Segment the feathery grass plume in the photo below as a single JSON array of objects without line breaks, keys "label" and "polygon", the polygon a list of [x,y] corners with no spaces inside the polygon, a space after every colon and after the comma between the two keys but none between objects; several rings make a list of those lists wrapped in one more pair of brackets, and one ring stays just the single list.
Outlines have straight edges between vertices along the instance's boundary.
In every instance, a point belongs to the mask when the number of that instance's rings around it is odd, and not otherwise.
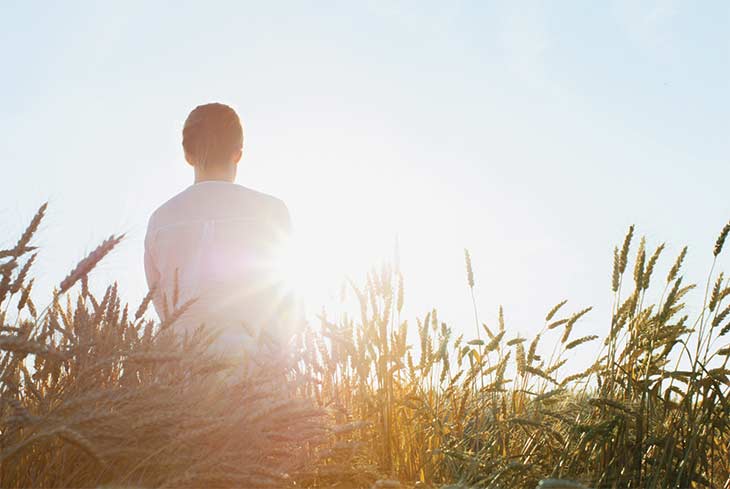
[{"label": "feathery grass plume", "polygon": [[568,322],[564,330],[560,340],[561,344],[565,344],[568,340],[572,331],[572,327],[574,323]]},{"label": "feathery grass plume", "polygon": [[641,290],[643,287],[643,282],[645,262],[646,255],[645,244],[645,238],[641,237],[639,248],[635,262],[634,273],[634,279],[636,286],[637,290]]},{"label": "feathery grass plume", "polygon": [[550,374],[556,371],[561,367],[567,363],[568,359],[564,358],[548,368],[547,367],[546,373]]},{"label": "feathery grass plume", "polygon": [[516,344],[516,362],[518,373],[519,375],[524,376],[526,372],[527,363],[526,358],[524,346],[522,342]]},{"label": "feathery grass plume", "polygon": [[453,349],[455,350],[459,350],[461,346],[461,344],[463,340],[463,334],[460,334],[456,339],[454,343],[453,344]]},{"label": "feathery grass plume", "polygon": [[15,294],[21,289],[29,271],[33,264],[37,256],[37,253],[34,253],[25,263],[18,273],[14,282],[10,287],[10,294]]},{"label": "feathery grass plume", "polygon": [[717,299],[715,307],[719,307],[723,302],[730,294],[730,286],[723,288],[722,290],[719,294]]},{"label": "feathery grass plume", "polygon": [[661,245],[657,247],[655,251],[650,258],[647,264],[645,272],[643,276],[643,280],[642,289],[644,290],[648,289],[650,284],[650,280],[659,257],[665,246],[664,242]]},{"label": "feathery grass plume", "polygon": [[90,292],[89,287],[88,275],[85,275],[81,277],[81,296],[85,298],[90,296]]},{"label": "feathery grass plume", "polygon": [[[36,307],[30,296],[28,296],[27,301],[27,307],[33,318],[37,318],[38,317],[38,313],[37,312]],[[30,290],[30,288],[27,289]]]},{"label": "feathery grass plume", "polygon": [[560,308],[564,306],[567,302],[567,299],[562,301],[557,304],[550,310],[545,318],[545,321],[548,322],[553,318]]},{"label": "feathery grass plume", "polygon": [[631,225],[624,239],[619,258],[619,274],[624,274],[625,270],[628,263],[628,255],[632,238],[633,238],[634,229],[634,225]]},{"label": "feathery grass plume", "polygon": [[156,285],[152,285],[141,302],[135,313],[134,318],[135,322],[139,320],[143,316],[147,310],[156,292]]},{"label": "feathery grass plume", "polygon": [[566,343],[572,331],[572,329],[575,324],[579,319],[592,310],[592,307],[588,307],[572,315],[570,319],[567,321],[566,326],[564,330],[563,336],[561,338],[561,343]]},{"label": "feathery grass plume", "polygon": [[712,290],[710,300],[708,306],[709,311],[714,311],[715,308],[719,301],[722,288],[722,284],[724,279],[724,274],[725,273],[721,272],[716,280]]},{"label": "feathery grass plume", "polygon": [[612,273],[612,291],[617,292],[619,288],[621,275],[620,268],[620,260],[618,247],[614,247],[614,255]]},{"label": "feathery grass plume", "polygon": [[12,271],[16,268],[17,264],[15,258],[10,261],[1,265],[0,266],[0,273],[2,276],[0,279],[0,304],[2,304],[7,296],[8,292],[10,292],[11,284]]},{"label": "feathery grass plume", "polygon": [[15,246],[14,249],[15,256],[19,256],[26,251],[25,250],[28,244],[37,230],[45,214],[47,207],[47,202],[42,204],[21,236]]},{"label": "feathery grass plume", "polygon": [[464,251],[466,268],[467,276],[467,281],[470,288],[473,288],[475,284],[474,282],[474,278],[471,259],[469,251],[465,247]]},{"label": "feathery grass plume", "polygon": [[103,242],[94,250],[78,263],[76,266],[59,285],[59,294],[63,294],[68,290],[82,277],[90,272],[124,237],[124,235],[117,236],[112,235]]},{"label": "feathery grass plume", "polygon": [[686,256],[688,248],[689,247],[685,246],[680,253],[677,258],[675,262],[667,276],[667,283],[671,283],[674,279],[675,280]]},{"label": "feathery grass plume", "polygon": [[536,358],[536,351],[537,345],[540,339],[540,334],[537,334],[531,343],[528,352],[527,360],[528,364],[531,364]]},{"label": "feathery grass plume", "polygon": [[713,254],[716,258],[721,252],[725,241],[727,237],[730,232],[730,220],[723,228],[721,232],[716,241],[715,246],[713,250]]},{"label": "feathery grass plume", "polygon": [[721,330],[719,334],[719,336],[723,336],[729,332],[730,332],[730,322],[728,322]]},{"label": "feathery grass plume", "polygon": [[596,370],[595,366],[592,366],[587,369],[579,373],[574,374],[566,377],[562,379],[562,381],[558,384],[562,387],[568,386],[572,383],[577,380],[581,380],[590,375]]},{"label": "feathery grass plume", "polygon": [[33,246],[26,246],[20,250],[12,249],[8,249],[0,250],[0,259],[11,257],[16,258],[37,249],[37,247]]},{"label": "feathery grass plume", "polygon": [[17,306],[18,311],[22,310],[27,305],[34,282],[34,279],[31,279],[26,286],[22,288],[22,292],[19,300]]},{"label": "feathery grass plume", "polygon": [[475,324],[477,333],[477,338],[481,338],[480,328],[479,326],[480,324],[478,316],[478,311],[476,303],[474,288],[474,278],[471,259],[469,251],[465,247],[464,252],[467,275],[467,280],[469,287],[471,296],[474,315]]},{"label": "feathery grass plume", "polygon": [[495,335],[487,325],[486,323],[482,323],[482,327],[485,331],[487,334],[488,338],[493,339],[494,339]]},{"label": "feathery grass plume", "polygon": [[496,370],[495,381],[494,383],[497,388],[501,388],[501,386],[504,381],[504,376],[508,362],[510,358],[512,350],[508,350],[505,355],[499,363]]},{"label": "feathery grass plume", "polygon": [[529,366],[525,366],[525,372],[530,374],[535,375],[549,381],[550,383],[558,384],[558,381],[552,377],[546,372],[540,368],[531,366],[527,365]]},{"label": "feathery grass plume", "polygon": [[446,348],[446,344],[445,344],[442,352],[441,359],[442,364],[441,373],[439,380],[440,384],[444,384],[446,379],[449,375],[451,370],[450,363],[449,355]]},{"label": "feathery grass plume", "polygon": [[566,323],[571,319],[569,318],[564,318],[553,322],[547,325],[547,329],[550,330],[557,328],[557,327]]},{"label": "feathery grass plume", "polygon": [[12,257],[14,258],[4,263],[0,264],[0,272],[4,277],[7,276],[9,282],[9,278],[12,274],[12,272],[17,266],[17,257]]},{"label": "feathery grass plume", "polygon": [[712,326],[713,328],[718,326],[730,313],[730,305],[728,305],[712,319]]},{"label": "feathery grass plume", "polygon": [[506,332],[502,330],[495,336],[490,341],[484,348],[484,352],[487,353],[491,352],[497,349]]},{"label": "feathery grass plume", "polygon": [[588,335],[590,336],[585,336],[574,340],[567,344],[565,347],[566,350],[570,350],[584,343],[598,339],[598,335]]},{"label": "feathery grass plume", "polygon": [[664,323],[670,318],[672,309],[676,301],[679,294],[682,281],[682,277],[678,277],[680,278],[676,279],[672,288],[668,294],[666,299],[658,316],[660,323]]}]

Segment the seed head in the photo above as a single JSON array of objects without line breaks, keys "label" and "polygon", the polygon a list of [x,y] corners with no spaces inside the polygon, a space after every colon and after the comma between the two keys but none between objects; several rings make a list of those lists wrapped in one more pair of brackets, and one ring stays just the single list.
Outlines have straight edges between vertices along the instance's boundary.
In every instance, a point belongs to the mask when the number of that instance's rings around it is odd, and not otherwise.
[{"label": "seed head", "polygon": [[730,221],[724,227],[718,237],[715,245],[713,254],[716,257],[721,253],[724,243],[727,237],[730,232]]},{"label": "seed head", "polygon": [[473,288],[475,284],[474,279],[472,265],[469,250],[464,248],[467,277],[467,281],[470,288]]},{"label": "seed head", "polygon": [[124,235],[118,236],[112,235],[78,263],[74,269],[69,273],[59,286],[59,294],[63,293],[70,289],[76,282],[91,271],[119,242],[123,239]]},{"label": "seed head", "polygon": [[619,273],[623,274],[626,268],[628,261],[628,254],[635,226],[631,225],[625,237],[624,241],[619,258]]},{"label": "seed head", "polygon": [[682,265],[684,259],[687,253],[687,245],[682,250],[680,254],[677,258],[669,273],[667,277],[667,283],[672,282],[676,278],[679,271]]}]

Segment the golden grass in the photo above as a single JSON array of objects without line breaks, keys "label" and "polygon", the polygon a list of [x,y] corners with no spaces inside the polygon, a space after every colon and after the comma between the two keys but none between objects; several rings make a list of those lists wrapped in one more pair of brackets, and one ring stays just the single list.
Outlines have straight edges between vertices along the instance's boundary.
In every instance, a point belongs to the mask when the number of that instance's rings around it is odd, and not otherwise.
[{"label": "golden grass", "polygon": [[[119,242],[113,236],[77,266],[54,295],[53,303],[39,314],[31,298],[32,238],[46,210],[43,206],[14,249],[0,251],[0,320],[0,473],[3,487],[343,487],[537,487],[651,488],[730,487],[729,318],[729,281],[713,270],[730,230],[726,225],[713,247],[713,266],[694,320],[683,312],[690,289],[679,272],[688,250],[684,248],[659,286],[663,289],[659,301],[649,301],[665,245],[649,251],[643,238],[631,264],[633,225],[614,254],[614,270],[610,281],[615,303],[600,354],[588,367],[575,372],[569,360],[575,350],[600,338],[580,332],[580,323],[590,307],[567,312],[567,300],[548,310],[542,329],[532,339],[511,336],[500,308],[496,329],[480,322],[474,300],[475,335],[456,335],[434,310],[412,323],[400,319],[405,288],[399,269],[385,265],[370,273],[363,287],[350,284],[361,313],[332,320],[324,314],[295,337],[292,357],[286,362],[251,359],[245,376],[225,377],[233,366],[207,351],[212,339],[203,327],[190,337],[178,338],[170,331],[175,312],[161,325],[143,319],[151,294],[131,316],[113,284],[100,299],[89,292],[86,277],[96,263]],[[467,284],[474,298],[475,285],[471,256],[465,251]],[[415,327],[418,344],[409,344],[409,329]],[[80,281],[81,293],[72,299],[70,289]]]}]

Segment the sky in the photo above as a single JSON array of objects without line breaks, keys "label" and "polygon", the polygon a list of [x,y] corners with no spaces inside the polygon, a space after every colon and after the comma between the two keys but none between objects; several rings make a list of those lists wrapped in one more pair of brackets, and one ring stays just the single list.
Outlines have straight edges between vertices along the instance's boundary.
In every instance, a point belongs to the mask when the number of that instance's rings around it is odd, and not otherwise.
[{"label": "sky", "polygon": [[[126,241],[95,270],[91,283],[97,290],[117,279],[124,296],[135,305],[146,292],[142,258],[147,217],[159,205],[192,183],[192,171],[183,160],[180,129],[190,109],[215,100],[235,107],[243,122],[246,140],[237,183],[283,198],[289,207],[302,257],[308,310],[313,313],[332,301],[345,274],[360,282],[368,268],[392,256],[397,235],[406,286],[406,318],[423,317],[433,306],[456,333],[474,336],[474,318],[464,270],[464,247],[472,253],[480,320],[494,325],[500,303],[512,334],[532,337],[542,326],[546,311],[563,298],[573,310],[595,306],[580,327],[585,334],[605,334],[610,318],[612,253],[631,223],[651,248],[665,241],[668,248],[658,266],[663,276],[684,244],[689,245],[687,280],[703,282],[711,264],[713,241],[730,216],[730,3],[722,1],[490,2],[359,1],[355,2],[127,2],[0,2],[0,162],[4,183],[0,201],[3,243],[12,245],[39,205],[49,200],[49,211],[36,242],[43,248],[36,267],[39,290],[49,290],[87,253],[111,233],[126,233]],[[718,265],[729,270],[727,252]]]}]

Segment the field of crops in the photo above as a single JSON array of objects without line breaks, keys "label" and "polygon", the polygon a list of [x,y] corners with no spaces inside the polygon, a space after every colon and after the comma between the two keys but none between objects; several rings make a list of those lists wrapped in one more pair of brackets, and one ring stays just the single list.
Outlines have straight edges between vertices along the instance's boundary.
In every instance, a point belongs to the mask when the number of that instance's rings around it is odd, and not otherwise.
[{"label": "field of crops", "polygon": [[[46,211],[43,205],[14,247],[0,251],[0,486],[5,487],[178,487],[315,488],[426,487],[500,488],[567,487],[616,488],[730,488],[730,300],[730,284],[715,264],[694,295],[703,298],[687,316],[684,300],[695,285],[681,274],[686,247],[678,257],[665,258],[662,245],[651,250],[631,227],[613,255],[613,308],[604,337],[581,335],[580,321],[590,308],[572,309],[565,300],[546,312],[543,329],[533,338],[516,337],[502,318],[494,326],[476,322],[458,335],[433,312],[415,320],[401,318],[405,282],[398,269],[387,264],[371,272],[365,284],[348,284],[360,306],[360,314],[304,325],[285,361],[264,355],[250,360],[244,377],[226,377],[232,362],[207,350],[212,339],[204,327],[183,339],[174,333],[175,319],[187,305],[173,304],[177,311],[163,324],[148,319],[149,295],[139,307],[128,307],[114,284],[98,297],[89,291],[87,275],[121,240],[113,236],[81,261],[57,287],[47,308],[33,302],[34,235]],[[590,342],[601,342],[601,353],[587,369],[576,371],[570,362],[574,352]],[[730,231],[730,223],[722,229],[713,249],[692,252],[713,254],[716,263]],[[466,282],[475,288],[471,260],[466,251]],[[409,343],[409,328],[417,330],[418,344]]]}]

